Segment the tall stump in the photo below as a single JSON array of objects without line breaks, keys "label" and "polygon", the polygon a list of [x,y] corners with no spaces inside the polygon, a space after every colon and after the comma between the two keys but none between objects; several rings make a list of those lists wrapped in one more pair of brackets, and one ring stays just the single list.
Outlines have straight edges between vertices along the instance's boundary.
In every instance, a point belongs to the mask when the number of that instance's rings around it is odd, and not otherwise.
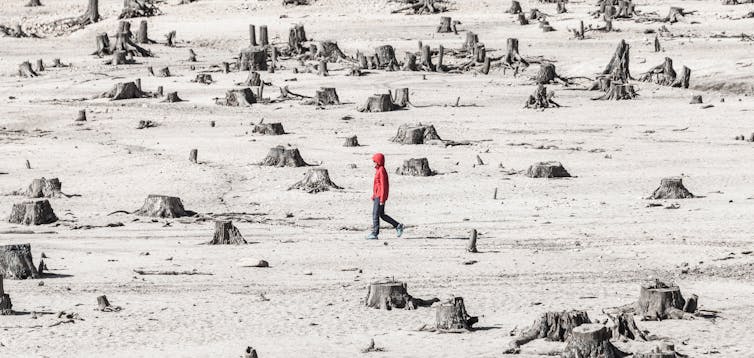
[{"label": "tall stump", "polygon": [[10,279],[18,280],[31,278],[35,279],[40,277],[39,273],[33,262],[30,244],[14,244],[10,245],[4,245],[0,246],[0,276]]},{"label": "tall stump", "polygon": [[473,317],[468,314],[465,307],[463,297],[452,297],[449,301],[439,304],[436,309],[436,324],[435,328],[439,331],[451,332],[466,331],[471,331],[473,325],[478,322],[478,317]]},{"label": "tall stump", "polygon": [[3,283],[4,276],[0,273],[0,315],[9,315],[13,314],[12,307],[12,303],[9,295],[5,293]]},{"label": "tall stump", "polygon": [[219,220],[215,222],[215,230],[213,238],[208,244],[213,245],[228,245],[232,244],[236,245],[245,244],[247,243],[243,236],[238,229],[234,226],[230,220]]}]

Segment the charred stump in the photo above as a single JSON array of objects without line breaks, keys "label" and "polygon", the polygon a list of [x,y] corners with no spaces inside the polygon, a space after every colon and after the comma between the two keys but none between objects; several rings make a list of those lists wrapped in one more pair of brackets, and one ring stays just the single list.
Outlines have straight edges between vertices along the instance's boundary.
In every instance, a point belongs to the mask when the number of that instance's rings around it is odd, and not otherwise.
[{"label": "charred stump", "polygon": [[13,204],[9,219],[9,223],[13,223],[27,225],[40,225],[52,223],[58,220],[48,200],[34,200]]},{"label": "charred stump", "polygon": [[565,349],[561,356],[563,358],[601,357],[608,358],[621,358],[629,355],[619,350],[610,341],[611,334],[606,327],[600,324],[583,324],[573,329],[571,336],[567,339]]},{"label": "charred stump", "polygon": [[270,149],[266,157],[262,161],[260,165],[264,166],[283,167],[301,167],[309,165],[302,158],[298,149],[296,148],[292,148],[288,149],[282,146],[278,146]]},{"label": "charred stump", "polygon": [[58,178],[53,178],[47,179],[43,177],[39,179],[33,179],[26,192],[26,196],[29,198],[49,198],[61,196],[63,195],[61,191],[62,184]]},{"label": "charred stump", "polygon": [[366,102],[362,107],[356,108],[360,112],[385,112],[392,111],[394,108],[390,94],[376,94],[368,98]]},{"label": "charred stump", "polygon": [[465,307],[464,301],[462,297],[453,297],[449,301],[438,304],[436,310],[436,323],[435,328],[441,332],[457,332],[470,331],[474,328],[472,326],[478,322],[478,317],[473,317],[468,314]]},{"label": "charred stump", "polygon": [[555,342],[564,342],[570,338],[575,328],[591,322],[586,311],[572,310],[568,311],[563,311],[545,312],[528,328],[522,331],[514,340],[509,343],[509,346],[504,353],[518,353],[521,346],[530,342],[536,339],[543,339]]},{"label": "charred stump", "polygon": [[177,218],[187,216],[190,214],[185,210],[180,198],[171,196],[150,194],[145,200],[141,208],[133,212],[134,215],[164,218]]},{"label": "charred stump", "polygon": [[[9,245],[0,245],[0,282],[3,277],[7,279],[21,280],[30,278],[35,279],[40,277],[37,269],[33,263],[30,244],[13,244]],[[3,289],[0,289],[0,294],[2,294]]]},{"label": "charred stump", "polygon": [[219,220],[215,222],[215,229],[213,239],[207,244],[212,245],[238,245],[247,243],[243,236],[238,229],[234,226],[230,220]]},{"label": "charred stump", "polygon": [[253,92],[250,88],[244,88],[240,89],[227,90],[225,98],[215,100],[217,104],[225,106],[246,107],[251,106],[254,102],[255,104],[257,99]]},{"label": "charred stump", "polygon": [[532,178],[553,178],[572,177],[569,173],[563,166],[560,162],[552,161],[548,162],[542,162],[536,163],[530,166],[526,172],[526,176]]},{"label": "charred stump", "polygon": [[694,198],[695,196],[685,188],[682,182],[682,179],[678,177],[662,178],[660,185],[648,198],[657,200],[662,199],[679,199]]},{"label": "charred stump", "polygon": [[420,124],[402,124],[399,128],[395,137],[391,138],[392,142],[403,144],[423,144],[433,140],[441,140],[433,125],[424,125]]},{"label": "charred stump", "polygon": [[316,168],[318,169],[309,169],[301,180],[292,185],[288,190],[299,189],[311,194],[312,193],[317,193],[327,191],[331,189],[343,189],[332,182],[329,176],[328,170],[326,169]]},{"label": "charred stump", "polygon": [[402,175],[415,176],[421,176],[425,177],[434,175],[436,173],[430,169],[427,158],[413,158],[404,161],[402,166],[396,169],[396,174]]}]

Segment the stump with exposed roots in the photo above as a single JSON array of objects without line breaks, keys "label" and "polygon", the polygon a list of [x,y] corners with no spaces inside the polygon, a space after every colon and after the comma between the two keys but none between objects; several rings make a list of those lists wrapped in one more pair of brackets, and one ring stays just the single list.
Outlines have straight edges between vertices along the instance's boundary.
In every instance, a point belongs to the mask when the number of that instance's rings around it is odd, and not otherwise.
[{"label": "stump with exposed roots", "polygon": [[525,104],[524,108],[539,109],[544,109],[552,107],[560,107],[560,105],[553,100],[554,96],[554,92],[548,92],[545,86],[540,83],[534,93],[530,95]]},{"label": "stump with exposed roots", "polygon": [[135,215],[163,218],[178,218],[190,215],[185,209],[180,198],[171,196],[150,194],[145,200],[143,206],[134,212]]},{"label": "stump with exposed roots", "polygon": [[356,147],[360,146],[357,136],[351,136],[345,138],[343,146],[346,147]]},{"label": "stump with exposed roots", "polygon": [[560,162],[554,161],[548,162],[542,162],[536,163],[530,166],[526,172],[526,176],[533,178],[553,178],[572,177],[569,173],[563,166]]},{"label": "stump with exposed roots", "polygon": [[58,178],[52,178],[48,179],[44,178],[34,179],[27,189],[26,194],[27,198],[47,198],[58,197],[63,195],[61,191],[62,184]]},{"label": "stump with exposed roots", "polygon": [[663,64],[658,65],[652,68],[648,71],[640,76],[639,80],[645,82],[652,82],[661,85],[680,88],[688,88],[690,79],[691,71],[688,67],[684,66],[680,78],[677,74],[673,67],[672,58],[666,57]]},{"label": "stump with exposed roots", "polygon": [[242,107],[246,107],[250,106],[254,103],[256,103],[256,96],[250,88],[243,88],[241,89],[235,89],[226,91],[226,95],[225,98],[217,99],[215,104],[226,106]]},{"label": "stump with exposed roots", "polygon": [[404,124],[400,126],[395,136],[390,141],[403,144],[423,144],[433,140],[441,140],[436,130],[433,125],[424,125],[420,124]]},{"label": "stump with exposed roots", "polygon": [[393,111],[394,107],[390,94],[376,94],[369,97],[364,105],[356,109],[360,112],[384,112]]},{"label": "stump with exposed roots", "polygon": [[337,43],[333,41],[321,41],[316,43],[317,51],[316,55],[320,58],[324,59],[330,62],[335,62],[341,59],[345,59],[346,55],[342,52]]},{"label": "stump with exposed roots", "polygon": [[10,223],[29,225],[40,225],[52,223],[58,220],[48,200],[32,200],[13,204],[9,220]]},{"label": "stump with exposed roots", "polygon": [[522,8],[519,2],[519,1],[514,0],[511,4],[511,7],[507,10],[504,12],[511,14],[522,14],[523,12]]},{"label": "stump with exposed roots", "polygon": [[98,98],[108,98],[111,100],[116,100],[133,99],[147,97],[146,93],[142,92],[135,82],[126,82],[118,83],[111,89],[99,95]]},{"label": "stump with exposed roots", "polygon": [[[12,244],[10,245],[4,245],[0,246],[0,276],[9,279],[19,280],[32,278],[35,279],[41,277],[33,262],[30,244]],[[0,289],[1,294],[3,289]]]},{"label": "stump with exposed roots", "polygon": [[393,47],[390,45],[383,45],[375,48],[376,57],[378,64],[378,68],[387,70],[388,71],[395,71],[400,69],[395,54]]},{"label": "stump with exposed roots", "polygon": [[329,174],[327,169],[316,168],[314,169],[309,169],[302,179],[291,186],[288,190],[298,189],[310,193],[317,193],[327,191],[331,189],[343,189],[331,181]]},{"label": "stump with exposed roots", "polygon": [[606,92],[602,95],[591,99],[593,100],[630,100],[636,98],[638,95],[633,85],[626,83],[622,83],[608,80],[607,82],[608,86]]},{"label": "stump with exposed roots", "polygon": [[396,173],[400,175],[417,176],[431,176],[436,173],[430,169],[427,158],[413,158],[404,161],[402,166],[396,169]]},{"label": "stump with exposed roots", "polygon": [[611,334],[603,324],[583,324],[573,329],[571,336],[567,339],[565,349],[561,356],[563,358],[578,358],[589,357],[612,358],[621,358],[629,355],[621,351],[610,342]]},{"label": "stump with exposed roots", "polygon": [[519,333],[515,339],[509,343],[509,347],[503,352],[507,354],[514,353],[518,353],[521,346],[530,342],[536,339],[543,339],[556,342],[564,342],[570,337],[574,329],[582,325],[592,323],[586,311],[571,310],[569,311],[563,311],[545,312],[528,328]]},{"label": "stump with exposed roots", "polygon": [[507,38],[507,50],[506,55],[502,58],[503,65],[514,70],[514,74],[517,74],[520,70],[529,66],[529,64],[519,53],[519,43],[518,39],[514,38]]},{"label": "stump with exposed roots", "polygon": [[264,135],[281,135],[285,134],[284,128],[280,122],[276,122],[274,123],[263,123],[255,124],[252,130],[252,133],[256,133]]},{"label": "stump with exposed roots", "polygon": [[98,0],[88,0],[88,6],[85,12],[76,19],[75,22],[78,26],[83,26],[95,23],[99,21],[100,17],[98,9]]},{"label": "stump with exposed roots", "polygon": [[216,220],[215,223],[215,229],[213,239],[207,244],[212,245],[238,245],[247,243],[243,236],[238,229],[234,226],[230,220]]},{"label": "stump with exposed roots", "polygon": [[540,68],[537,74],[534,79],[537,84],[547,84],[558,83],[558,81],[566,85],[571,83],[570,79],[563,77],[557,74],[555,64],[547,62],[540,63]]},{"label": "stump with exposed roots", "polygon": [[340,105],[341,103],[335,88],[329,87],[323,87],[316,91],[317,105],[321,106],[334,105]]},{"label": "stump with exposed roots", "polygon": [[468,314],[465,307],[464,301],[462,297],[454,297],[449,300],[436,306],[436,321],[435,328],[441,332],[457,332],[470,331],[474,328],[472,326],[478,322],[478,317],[473,317]]},{"label": "stump with exposed roots", "polygon": [[248,71],[246,70],[256,71],[267,70],[267,52],[265,48],[261,46],[252,46],[242,50],[239,55],[238,64],[238,69],[242,71]]},{"label": "stump with exposed roots", "polygon": [[695,196],[690,192],[686,189],[682,182],[682,179],[678,177],[662,178],[660,185],[647,199],[679,199],[694,198]]},{"label": "stump with exposed roots", "polygon": [[309,165],[302,158],[298,149],[296,148],[286,148],[282,146],[278,146],[270,149],[267,155],[260,164],[262,166],[285,167],[301,167]]},{"label": "stump with exposed roots", "polygon": [[153,4],[153,2],[145,0],[124,0],[124,5],[123,9],[118,17],[120,19],[155,16],[162,14],[158,7]]}]

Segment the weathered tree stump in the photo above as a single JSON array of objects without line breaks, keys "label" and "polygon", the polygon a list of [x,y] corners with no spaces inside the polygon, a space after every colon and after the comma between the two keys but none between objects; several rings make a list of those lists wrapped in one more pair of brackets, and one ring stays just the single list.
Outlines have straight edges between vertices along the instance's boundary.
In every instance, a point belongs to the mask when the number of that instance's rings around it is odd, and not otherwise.
[{"label": "weathered tree stump", "polygon": [[171,103],[175,103],[185,101],[179,97],[177,92],[173,91],[175,92],[168,92],[166,98],[162,101],[164,102]]},{"label": "weathered tree stump", "polygon": [[44,64],[42,59],[37,59],[36,61],[36,65],[35,67],[37,72],[43,72],[45,69]]},{"label": "weathered tree stump", "polygon": [[31,0],[24,6],[27,7],[36,7],[43,6],[40,0]]},{"label": "weathered tree stump", "polygon": [[679,199],[694,198],[695,196],[690,192],[686,189],[682,182],[682,178],[676,177],[662,178],[660,185],[647,199]]},{"label": "weathered tree stump", "polygon": [[444,64],[444,48],[441,44],[438,47],[438,60],[436,65],[435,68],[437,72],[446,72],[447,68]]},{"label": "weathered tree stump", "polygon": [[43,177],[39,179],[33,179],[26,192],[26,196],[29,198],[50,198],[55,197],[62,196],[61,188],[63,186],[58,178],[53,178],[47,179]]},{"label": "weathered tree stump", "polygon": [[143,206],[134,212],[135,215],[164,218],[177,218],[187,216],[190,214],[185,210],[180,198],[171,196],[150,194],[145,200]]},{"label": "weathered tree stump", "polygon": [[252,87],[256,87],[262,85],[261,75],[258,72],[254,71],[250,71],[246,79],[243,83],[244,85]]},{"label": "weathered tree stump", "polygon": [[270,149],[267,155],[260,164],[263,166],[286,167],[301,167],[309,165],[302,158],[298,149],[293,147],[289,149],[282,146],[278,146]]},{"label": "weathered tree stump", "polygon": [[514,38],[507,38],[507,50],[506,54],[503,59],[503,63],[506,67],[514,69],[514,74],[517,74],[521,69],[529,66],[529,64],[519,53],[519,44],[518,39]]},{"label": "weathered tree stump", "polygon": [[258,356],[256,351],[252,346],[251,348],[250,346],[245,349],[243,358],[258,358]]},{"label": "weathered tree stump", "polygon": [[215,229],[213,239],[207,244],[212,245],[228,245],[232,244],[235,245],[246,244],[247,242],[242,235],[238,229],[234,226],[230,220],[216,220],[215,223]]},{"label": "weathered tree stump", "polygon": [[474,51],[476,47],[476,44],[479,42],[478,35],[470,31],[466,33],[466,37],[463,48],[468,54],[473,54]]},{"label": "weathered tree stump", "polygon": [[12,307],[12,303],[9,294],[6,294],[4,290],[3,281],[4,277],[3,274],[0,274],[0,315],[9,315],[13,314]]},{"label": "weathered tree stump", "polygon": [[97,303],[99,312],[100,311],[105,311],[109,308],[112,307],[109,301],[105,295],[103,295],[97,297]]},{"label": "weathered tree stump", "polygon": [[390,71],[395,71],[400,69],[395,54],[393,47],[390,45],[383,45],[375,48],[376,57],[379,63],[378,67],[385,70]]},{"label": "weathered tree stump", "polygon": [[285,134],[284,128],[281,123],[277,122],[275,123],[263,123],[255,124],[252,129],[252,133],[257,133],[265,135],[281,135]]},{"label": "weathered tree stump", "polygon": [[256,31],[255,25],[251,24],[249,26],[249,32],[250,46],[257,46]]},{"label": "weathered tree stump", "polygon": [[407,293],[407,283],[395,281],[388,280],[384,281],[379,281],[371,283],[368,287],[368,293],[365,302],[366,307],[390,310],[394,308],[407,309],[413,309],[412,304],[413,297]]},{"label": "weathered tree stump", "polygon": [[251,106],[254,103],[256,103],[256,97],[253,92],[250,88],[243,88],[241,89],[235,89],[226,91],[226,95],[225,98],[216,100],[217,104],[226,106],[245,107]]},{"label": "weathered tree stump", "polygon": [[567,12],[567,10],[565,6],[565,1],[558,1],[556,7],[556,11],[558,14],[562,14]]},{"label": "weathered tree stump", "polygon": [[440,24],[437,29],[438,34],[439,33],[448,33],[453,32],[451,25],[452,21],[451,17],[447,17],[443,16],[440,19]]},{"label": "weathered tree stump", "polygon": [[621,351],[617,348],[609,341],[611,334],[604,325],[598,324],[583,324],[573,329],[571,336],[568,338],[565,349],[561,356],[563,358],[603,357],[606,358],[621,358],[629,355]]},{"label": "weathered tree stump", "polygon": [[78,111],[78,115],[76,119],[75,118],[75,122],[82,122],[87,121],[86,110],[83,109]]},{"label": "weathered tree stump", "polygon": [[9,279],[19,280],[32,278],[35,279],[40,277],[37,269],[33,263],[30,244],[13,244],[9,245],[4,245],[0,246],[0,276]]},{"label": "weathered tree stump", "polygon": [[535,94],[530,95],[525,104],[524,108],[539,109],[545,109],[551,107],[560,107],[560,105],[553,100],[554,92],[549,92],[548,94],[546,87],[540,83],[534,93]]},{"label": "weathered tree stump", "polygon": [[424,45],[421,52],[420,63],[421,66],[424,71],[432,72],[436,71],[435,65],[432,62],[432,52],[429,45]]},{"label": "weathered tree stump", "polygon": [[165,45],[168,47],[174,47],[175,45],[174,43],[176,35],[176,32],[177,31],[173,30],[165,34],[166,41]]},{"label": "weathered tree stump", "polygon": [[112,54],[111,50],[111,46],[108,34],[103,32],[103,33],[98,34],[95,38],[96,51],[93,53],[101,57]]},{"label": "weathered tree stump", "polygon": [[542,162],[536,163],[530,166],[526,172],[526,176],[533,178],[549,178],[572,177],[565,168],[564,168],[560,162],[552,161],[548,162]]},{"label": "weathered tree stump", "polygon": [[664,63],[656,66],[652,68],[648,71],[639,77],[639,81],[648,82],[653,82],[660,85],[671,86],[675,81],[677,75],[673,67],[673,62],[671,58],[665,57]]},{"label": "weathered tree stump", "polygon": [[193,49],[189,49],[189,56],[187,60],[187,62],[197,62],[197,59],[196,54]]},{"label": "weathered tree stump", "polygon": [[342,52],[337,43],[333,41],[321,41],[316,43],[317,50],[316,53],[317,57],[322,58],[330,62],[335,62],[341,59],[345,59],[346,55]]},{"label": "weathered tree stump", "polygon": [[191,149],[190,152],[189,156],[189,160],[190,162],[195,164],[198,163],[197,156],[198,158],[198,149]]},{"label": "weathered tree stump", "polygon": [[519,352],[521,346],[530,342],[536,339],[545,339],[549,341],[560,342],[568,340],[571,336],[575,328],[591,322],[586,311],[572,310],[568,311],[561,311],[545,312],[528,328],[522,331],[514,340],[509,343],[509,347],[503,352],[507,354]]},{"label": "weathered tree stump", "polygon": [[[679,287],[673,284],[669,285],[657,280],[654,283],[641,286],[639,299],[636,304],[635,313],[645,320],[682,319],[686,313],[694,313],[692,312],[685,312],[686,302],[682,295]],[[697,297],[695,297],[693,306],[696,306]],[[695,312],[697,307],[688,307],[689,309],[693,308]]]},{"label": "weathered tree stump", "polygon": [[684,9],[680,7],[670,7],[668,15],[663,19],[665,22],[674,23],[681,21],[685,16],[689,14],[692,14],[696,11],[684,11]]},{"label": "weathered tree stump", "polygon": [[155,75],[157,76],[155,77],[170,77],[171,75],[169,68],[170,67],[162,67],[164,68],[160,68]]},{"label": "weathered tree stump", "polygon": [[252,47],[242,50],[239,55],[238,65],[238,69],[242,71],[252,70],[253,71],[258,71],[267,70],[267,52],[265,48],[260,46]]},{"label": "weathered tree stump", "polygon": [[470,235],[469,242],[467,246],[466,251],[472,253],[478,253],[477,247],[476,247],[478,235],[478,233],[476,229],[472,229]]},{"label": "weathered tree stump", "polygon": [[540,68],[537,74],[534,79],[537,84],[546,84],[557,83],[558,80],[565,84],[570,84],[570,79],[564,78],[557,74],[555,64],[548,62],[544,62],[540,64]]},{"label": "weathered tree stump", "polygon": [[665,342],[660,342],[660,344],[649,351],[645,352],[638,352],[633,354],[631,358],[684,358],[689,356],[677,353],[673,344]]},{"label": "weathered tree stump", "polygon": [[100,16],[98,10],[98,0],[89,0],[87,9],[84,14],[80,15],[75,22],[80,26],[84,26],[90,24],[96,23],[100,20]]},{"label": "weathered tree stump", "polygon": [[418,67],[416,61],[416,55],[410,52],[406,52],[405,55],[405,60],[402,69],[402,71],[417,71]]},{"label": "weathered tree stump", "polygon": [[620,339],[646,341],[647,340],[647,336],[637,325],[632,314],[624,312],[617,315],[612,315],[608,314],[608,316],[612,322],[612,326],[610,327],[613,340],[614,339]]},{"label": "weathered tree stump", "polygon": [[261,25],[259,29],[259,45],[264,47],[269,45],[268,34],[268,29],[266,25]]},{"label": "weathered tree stump", "polygon": [[18,73],[20,77],[30,78],[37,77],[38,73],[37,72],[33,70],[31,63],[28,61],[23,61],[19,66]]},{"label": "weathered tree stump", "polygon": [[681,88],[688,88],[690,79],[691,71],[688,67],[684,66],[681,72],[681,76],[677,77],[675,81],[669,85],[672,87]]},{"label": "weathered tree stump", "polygon": [[137,43],[144,44],[152,44],[156,43],[156,42],[148,38],[148,24],[146,20],[142,20],[140,23],[139,31],[137,35]]},{"label": "weathered tree stump", "polygon": [[427,158],[413,158],[404,161],[402,166],[396,169],[396,173],[400,175],[417,176],[431,176],[436,173],[430,169]]},{"label": "weathered tree stump", "polygon": [[638,96],[635,91],[634,86],[626,83],[621,83],[613,81],[610,81],[607,91],[602,95],[591,100],[628,100],[636,98]]},{"label": "weathered tree stump", "polygon": [[121,100],[128,99],[141,98],[146,97],[145,93],[141,91],[135,82],[121,82],[123,83],[118,83],[110,90],[99,95],[99,98],[109,98],[112,100]]},{"label": "weathered tree stump", "polygon": [[327,191],[331,189],[343,189],[331,181],[329,174],[327,169],[317,168],[315,169],[309,169],[304,176],[304,178],[292,185],[288,190],[298,189],[310,193],[317,193]]},{"label": "weathered tree stump", "polygon": [[409,88],[399,88],[394,90],[394,95],[390,95],[394,98],[392,100],[394,107],[401,108],[405,108],[410,103],[409,96]]},{"label": "weathered tree stump", "polygon": [[321,106],[332,105],[340,105],[340,101],[335,88],[329,87],[323,87],[316,91],[317,105]]},{"label": "weathered tree stump", "polygon": [[213,79],[211,75],[212,74],[204,73],[198,73],[200,74],[196,74],[196,76],[194,80],[192,80],[192,82],[205,84],[209,84],[213,83]]},{"label": "weathered tree stump", "polygon": [[522,14],[523,12],[522,8],[519,2],[514,0],[511,4],[511,7],[507,10],[504,12],[511,14]]},{"label": "weathered tree stump", "polygon": [[325,60],[320,60],[317,66],[317,71],[319,76],[328,76],[329,74],[327,68],[327,61]]},{"label": "weathered tree stump", "polygon": [[357,136],[348,136],[350,137],[346,137],[343,146],[346,147],[356,147],[360,146]]},{"label": "weathered tree stump", "polygon": [[356,108],[360,112],[385,112],[392,111],[394,108],[391,98],[391,94],[376,94],[367,98],[366,103],[362,107]]},{"label": "weathered tree stump", "polygon": [[478,317],[473,317],[468,314],[465,307],[463,297],[454,297],[447,301],[436,306],[436,323],[435,328],[441,332],[455,332],[470,331],[473,329],[473,325],[478,322]]},{"label": "weathered tree stump", "polygon": [[162,14],[158,7],[150,1],[144,0],[124,0],[124,7],[118,18],[121,19],[154,16]]},{"label": "weathered tree stump", "polygon": [[399,127],[396,136],[390,139],[393,142],[404,144],[423,144],[433,140],[441,140],[440,136],[437,133],[433,125],[424,125],[420,124],[404,124]]},{"label": "weathered tree stump", "polygon": [[630,79],[632,79],[629,67],[629,54],[630,46],[623,40],[621,40],[618,45],[614,54],[610,61],[601,74],[608,76],[613,81],[618,81],[625,83]]},{"label": "weathered tree stump", "polygon": [[8,222],[13,223],[27,225],[40,225],[52,223],[58,220],[48,200],[36,200],[32,201],[27,201],[13,204],[12,210]]},{"label": "weathered tree stump", "polygon": [[288,47],[290,52],[296,54],[301,54],[306,51],[303,43],[307,41],[304,25],[298,24],[289,29]]},{"label": "weathered tree stump", "polygon": [[688,103],[693,104],[702,104],[703,102],[703,100],[702,95],[693,95],[691,101]]}]

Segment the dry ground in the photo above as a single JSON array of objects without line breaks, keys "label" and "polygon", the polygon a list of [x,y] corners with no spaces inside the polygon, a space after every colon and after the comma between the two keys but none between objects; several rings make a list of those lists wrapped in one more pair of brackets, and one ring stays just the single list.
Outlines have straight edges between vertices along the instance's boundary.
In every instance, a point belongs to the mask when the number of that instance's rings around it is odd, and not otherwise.
[{"label": "dry ground", "polygon": [[[636,1],[639,9],[664,15],[672,4],[700,12],[668,28],[687,37],[662,38],[664,53],[653,53],[647,29],[661,25],[618,21],[614,26],[622,31],[575,41],[567,30],[582,19],[591,24],[592,1],[567,4],[570,12],[551,18],[556,32],[544,34],[536,26],[520,27],[505,11],[509,1],[458,1],[450,15],[478,34],[487,47],[502,50],[508,37],[520,38],[522,55],[554,58],[561,74],[592,77],[603,69],[620,38],[630,43],[632,73],[639,74],[669,57],[692,69],[692,89],[682,90],[640,83],[638,100],[614,102],[590,101],[594,94],[551,86],[563,108],[541,112],[521,109],[532,90],[533,67],[517,79],[496,70],[486,76],[378,71],[363,77],[346,77],[341,64],[331,64],[331,77],[291,73],[292,60],[274,74],[262,73],[263,79],[307,95],[324,85],[336,87],[344,105],[322,110],[292,102],[232,110],[212,103],[246,73],[214,74],[214,85],[196,85],[185,60],[189,47],[197,52],[202,67],[228,60],[247,43],[247,24],[268,25],[273,43],[285,42],[290,25],[303,22],[310,38],[336,40],[348,55],[391,43],[399,54],[416,48],[416,42],[459,48],[465,35],[435,34],[439,16],[390,15],[391,3],[321,0],[307,7],[283,8],[279,1],[201,0],[191,5],[162,4],[165,15],[149,19],[151,37],[158,40],[171,29],[178,31],[178,48],[149,45],[157,55],[136,65],[112,67],[92,56],[95,33],[115,30],[120,1],[100,1],[103,21],[66,36],[37,39],[0,38],[0,193],[11,193],[39,177],[60,177],[64,191],[82,196],[51,200],[60,224],[29,228],[0,222],[0,244],[31,243],[36,261],[43,251],[54,278],[4,282],[18,312],[78,312],[85,321],[48,328],[54,316],[1,316],[0,356],[97,357],[235,357],[252,344],[263,357],[355,357],[371,337],[386,350],[373,357],[499,357],[514,328],[528,325],[543,311],[576,308],[602,319],[601,309],[634,301],[641,281],[656,277],[677,282],[685,293],[698,293],[702,307],[722,312],[717,320],[639,322],[641,327],[675,342],[680,352],[696,357],[754,357],[754,296],[752,242],[754,143],[733,140],[733,136],[752,133],[752,42],[710,38],[711,33],[752,31],[754,19],[730,20],[754,9],[753,5],[723,6],[717,1]],[[480,332],[450,335],[416,332],[417,327],[434,321],[433,309],[385,312],[362,307],[368,281],[388,276],[406,281],[413,296],[426,297],[464,296],[470,314],[480,315]],[[154,222],[110,211],[136,209],[150,193],[180,196],[187,208],[203,213],[244,212],[259,214],[236,224],[252,244],[240,247],[201,246],[212,237],[213,223],[179,219]],[[427,178],[392,176],[388,212],[408,225],[403,240],[386,228],[379,242],[363,241],[370,224],[371,154],[385,152],[390,172],[407,158],[426,157],[439,175]],[[256,167],[271,146],[289,143],[299,147],[305,160],[327,167],[334,182],[346,189],[314,195],[285,190],[307,169]],[[47,0],[42,8],[25,8],[21,0],[2,0],[1,24],[45,22],[83,12],[85,1]],[[400,124],[418,121],[433,124],[444,139],[486,140],[468,147],[404,146],[388,142]],[[176,91],[188,102],[167,104],[154,99],[119,101],[85,100],[120,81],[140,77],[144,88]],[[359,113],[354,110],[369,94],[408,86],[416,108],[390,113]],[[645,199],[665,176],[680,176],[698,198],[678,201],[680,209],[648,208]],[[561,180],[537,180],[509,172],[543,160],[560,160],[575,178]],[[12,76],[21,61],[56,57],[73,67],[49,70],[31,80]],[[280,137],[252,136],[250,123],[281,121],[290,134]],[[206,271],[212,276],[138,276],[134,268]],[[114,314],[94,311],[100,293],[125,310]],[[464,253],[465,239],[472,228],[480,230],[479,254]],[[145,66],[169,66],[176,77],[162,79],[146,76]],[[269,269],[240,268],[238,260],[259,257],[270,261]],[[535,356],[558,345],[538,342],[524,349],[522,357]],[[6,217],[20,196],[5,195],[0,198],[0,217]],[[363,147],[341,148],[342,137],[357,134]],[[535,6],[554,15],[554,5],[522,0],[525,11]],[[89,110],[89,121],[79,127],[72,123],[78,109]],[[118,228],[72,229],[72,225],[97,225],[122,221]],[[692,94],[702,94],[709,110],[688,103]],[[135,130],[139,119],[158,121],[157,128]],[[186,160],[191,148],[198,148],[200,165]],[[478,153],[487,165],[473,166]],[[461,107],[449,107],[460,96]]]}]

